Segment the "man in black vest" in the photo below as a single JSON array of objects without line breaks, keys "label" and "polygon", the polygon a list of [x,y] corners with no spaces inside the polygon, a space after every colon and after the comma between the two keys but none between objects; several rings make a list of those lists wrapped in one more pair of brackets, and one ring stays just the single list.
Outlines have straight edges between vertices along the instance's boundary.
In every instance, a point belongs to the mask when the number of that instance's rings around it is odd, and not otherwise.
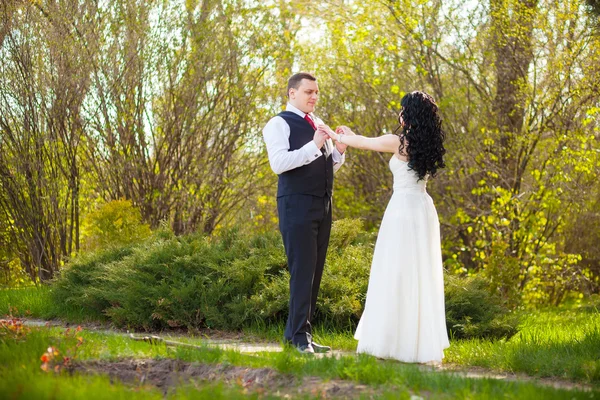
[{"label": "man in black vest", "polygon": [[316,129],[324,123],[313,115],[319,92],[315,76],[305,73],[298,73],[288,79],[288,103],[286,109],[268,122],[263,131],[271,168],[279,177],[277,197],[279,224],[287,257],[290,274],[290,290],[289,313],[284,335],[285,342],[291,343],[303,353],[328,352],[330,347],[317,344],[312,340],[311,323],[315,308],[328,246],[332,221],[331,201],[332,197],[333,174],[344,161],[345,146],[341,144],[334,145],[324,130]]}]

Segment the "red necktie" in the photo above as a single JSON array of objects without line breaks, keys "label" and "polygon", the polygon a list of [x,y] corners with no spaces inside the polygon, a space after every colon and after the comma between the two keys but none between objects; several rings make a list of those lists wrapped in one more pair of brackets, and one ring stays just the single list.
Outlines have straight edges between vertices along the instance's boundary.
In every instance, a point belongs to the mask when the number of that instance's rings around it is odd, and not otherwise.
[{"label": "red necktie", "polygon": [[311,117],[307,114],[306,113],[304,119],[310,124],[315,131],[317,130],[317,128]]},{"label": "red necktie", "polygon": [[[315,131],[317,130],[317,128],[314,122],[311,117],[307,114],[306,113],[304,119],[310,124]],[[321,150],[322,154],[326,156],[326,144],[322,146],[320,150]]]}]

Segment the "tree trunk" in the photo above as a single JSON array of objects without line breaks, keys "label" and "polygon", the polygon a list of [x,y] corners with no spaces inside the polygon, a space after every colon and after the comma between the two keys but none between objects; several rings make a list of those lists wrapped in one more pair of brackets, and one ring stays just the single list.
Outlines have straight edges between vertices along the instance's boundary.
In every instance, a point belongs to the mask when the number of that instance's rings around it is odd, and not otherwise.
[{"label": "tree trunk", "polygon": [[528,71],[533,58],[532,47],[532,33],[537,4],[537,0],[491,0],[491,18],[493,25],[496,66],[496,96],[494,100],[494,107],[496,114],[496,123],[500,136],[499,144],[500,148],[500,170],[504,172],[502,178],[507,188],[518,191],[520,184],[520,180],[515,156],[518,150],[515,144],[515,138],[522,133],[524,120],[527,91]]}]

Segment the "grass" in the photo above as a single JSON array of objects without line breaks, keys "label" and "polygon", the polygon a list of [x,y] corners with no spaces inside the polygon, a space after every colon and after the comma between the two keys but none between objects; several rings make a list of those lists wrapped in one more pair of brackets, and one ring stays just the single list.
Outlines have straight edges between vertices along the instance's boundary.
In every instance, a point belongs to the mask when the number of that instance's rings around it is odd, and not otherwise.
[{"label": "grass", "polygon": [[[84,400],[93,399],[122,400],[137,399],[143,400],[162,399],[166,398],[160,390],[147,386],[132,388],[118,382],[111,382],[111,378],[104,376],[87,376],[79,375],[67,376],[24,371],[8,371],[0,381],[0,394],[3,398],[36,400],[43,399],[80,399]],[[247,394],[240,388],[228,387],[220,383],[206,383],[199,386],[185,384],[168,394],[167,399],[203,399],[207,400],[226,399],[246,399],[259,398],[258,394]],[[273,396],[260,396],[261,399],[277,398]]]},{"label": "grass", "polygon": [[[349,330],[344,331],[336,330],[326,326],[318,325],[313,328],[313,340],[318,343],[326,344],[337,350],[352,351],[356,351],[357,341],[353,338],[354,332]],[[273,343],[283,342],[283,334],[285,326],[282,324],[255,324],[243,329],[244,336],[246,336]]]},{"label": "grass", "polygon": [[556,377],[592,383],[600,383],[600,312],[594,308],[569,309],[564,307],[528,313],[523,320],[520,332],[509,340],[492,341],[479,339],[475,340],[454,341],[446,353],[448,362],[469,366],[480,366],[500,371],[521,372],[540,377]]},{"label": "grass", "polygon": [[[494,341],[486,339],[460,340],[451,340],[451,347],[445,351],[445,362],[467,367],[475,366],[501,372],[519,372],[538,377],[556,377],[576,381],[596,384],[600,383],[600,312],[594,307],[583,308],[565,307],[534,311],[524,311],[519,333],[508,340],[498,340]],[[317,326],[314,333],[315,340],[330,345],[337,350],[356,351],[357,342],[353,338],[353,332],[338,332]],[[275,342],[280,341],[283,330],[281,325],[250,327],[244,331],[248,335]]]},{"label": "grass", "polygon": [[[76,334],[82,336],[83,344],[78,349],[77,358],[81,360],[92,359],[114,360],[128,357],[141,358],[174,358],[186,361],[260,368],[266,367],[301,378],[307,376],[315,376],[325,379],[342,379],[375,387],[383,398],[408,398],[414,393],[435,398],[458,398],[481,399],[499,398],[532,399],[585,399],[597,397],[600,393],[560,390],[539,386],[532,383],[510,382],[491,379],[469,379],[442,372],[431,372],[412,365],[393,362],[381,362],[370,356],[331,358],[318,358],[302,356],[291,350],[253,355],[207,347],[199,349],[180,348],[170,349],[163,346],[134,341],[119,335],[84,331]],[[24,339],[18,340],[7,338],[0,339],[0,394],[9,398],[159,398],[163,395],[152,387],[132,388],[118,383],[114,384],[106,377],[46,373],[40,370],[40,357],[49,345],[55,346],[64,355],[74,348],[77,339],[58,328],[32,328]],[[239,398],[245,394],[241,387],[201,383],[194,386],[184,385],[168,396],[172,398]]]},{"label": "grass", "polygon": [[64,304],[58,304],[51,299],[49,287],[43,285],[38,287],[34,286],[12,289],[0,289],[0,315],[6,315],[10,314],[21,317],[29,317],[45,319],[60,319],[75,323],[106,321],[107,319],[101,315],[90,315],[89,311]]},{"label": "grass", "polygon": [[48,318],[52,313],[53,306],[49,300],[49,288],[45,286],[37,287],[33,286],[28,287],[5,289],[0,289],[0,312],[2,315],[9,314],[12,308],[14,313],[22,315],[30,314],[36,317],[43,318]]},{"label": "grass", "polygon": [[[520,332],[509,340],[452,340],[450,348],[446,350],[445,362],[464,367],[481,367],[500,372],[518,372],[537,377],[559,378],[596,385],[600,383],[600,313],[596,307],[565,306],[558,308],[524,312]],[[43,318],[58,318],[75,323],[98,320],[98,316],[87,316],[82,311],[49,301],[49,288],[44,287],[7,290],[0,290],[0,313],[7,314],[10,306],[19,310],[15,315]],[[105,349],[92,357],[123,356],[139,357],[135,352],[138,347],[117,337],[102,336],[99,340],[89,335],[89,342],[99,341],[93,348]],[[340,332],[318,325],[314,332],[315,340],[339,350],[354,351],[356,346],[352,331]],[[274,342],[281,342],[283,325],[256,324],[243,330],[244,338]],[[337,377],[351,378],[362,382],[364,371],[374,367],[365,360],[356,365],[351,363],[342,367],[335,365]],[[281,355],[276,355],[271,364],[279,365],[279,370],[285,371],[284,363],[290,362],[292,366],[304,360],[280,360]],[[202,339],[188,335],[176,340],[192,343],[202,343]],[[308,372],[318,367],[309,363],[302,367]],[[105,353],[108,349],[127,345],[111,353]],[[152,354],[151,357],[165,357],[167,354]],[[378,382],[378,378],[367,378],[374,383]],[[377,374],[390,378],[378,369]],[[327,374],[323,370],[318,374]]]},{"label": "grass", "polygon": [[[148,386],[133,387],[112,381],[108,376],[92,376],[64,373],[42,372],[40,357],[49,346],[55,346],[61,354],[67,354],[74,349],[76,337],[64,334],[65,329],[49,328],[32,328],[26,339],[16,340],[0,336],[0,398],[27,399],[59,398],[70,399],[163,399],[163,393],[158,389]],[[76,335],[83,337],[83,345],[77,350],[77,360],[95,359],[112,360],[130,357],[141,358],[156,358],[175,357],[174,353],[169,351],[163,346],[153,346],[143,342],[133,341],[115,334],[101,334],[83,330]],[[184,383],[175,391],[169,394],[168,398],[187,399],[235,399],[248,398],[240,388],[207,382],[203,384],[192,386]],[[259,398],[252,394],[249,398]]]}]

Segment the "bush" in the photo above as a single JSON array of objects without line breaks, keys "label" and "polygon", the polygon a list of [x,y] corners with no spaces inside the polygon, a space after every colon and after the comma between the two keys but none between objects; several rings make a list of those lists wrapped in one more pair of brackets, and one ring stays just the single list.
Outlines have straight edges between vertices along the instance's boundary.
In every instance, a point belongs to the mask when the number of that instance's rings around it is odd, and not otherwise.
[{"label": "bush", "polygon": [[134,251],[132,246],[111,248],[87,254],[84,253],[75,258],[72,262],[61,269],[58,276],[51,286],[51,295],[54,302],[61,303],[86,310],[91,314],[102,316],[110,304],[104,296],[105,273],[106,267],[118,262],[131,255]]},{"label": "bush", "polygon": [[[314,318],[315,324],[325,324],[332,329],[351,329],[355,328],[363,309],[367,287],[373,249],[371,236],[364,231],[361,221],[344,219],[334,222],[329,247]],[[252,297],[249,306],[257,319],[272,323],[283,322],[287,318],[289,294],[289,274],[286,267],[266,279],[259,291]]]},{"label": "bush", "polygon": [[[103,315],[109,317],[115,325],[146,330],[157,330],[180,327],[191,329],[209,328],[222,329],[238,329],[256,323],[283,323],[287,317],[289,289],[289,276],[283,245],[279,234],[275,232],[254,236],[244,235],[235,230],[228,230],[215,237],[196,235],[176,237],[166,231],[158,232],[141,243],[80,256],[64,269],[52,288],[53,300],[88,310],[93,315]],[[364,306],[373,249],[373,236],[364,231],[359,221],[341,220],[334,223],[328,256],[315,315],[315,322],[335,330],[351,330],[355,328]],[[454,318],[449,324],[456,337],[507,335],[497,317],[507,310],[487,303],[489,297],[481,281],[468,281],[466,286],[451,278],[447,300],[449,318]]]},{"label": "bush", "polygon": [[520,319],[507,308],[498,292],[490,293],[490,285],[487,281],[480,277],[461,278],[451,275],[445,277],[445,301],[447,328],[450,336],[457,339],[474,338],[489,338],[493,339],[508,338],[517,333],[517,327]]},{"label": "bush", "polygon": [[162,329],[172,327],[238,329],[250,318],[246,303],[268,271],[277,271],[286,267],[279,236],[274,234],[250,238],[241,236],[235,231],[227,231],[213,239],[197,235],[177,237],[160,232],[138,245],[112,249],[78,257],[69,265],[65,267],[54,285],[53,294],[54,301],[65,302],[108,316],[116,325],[147,330]]}]

